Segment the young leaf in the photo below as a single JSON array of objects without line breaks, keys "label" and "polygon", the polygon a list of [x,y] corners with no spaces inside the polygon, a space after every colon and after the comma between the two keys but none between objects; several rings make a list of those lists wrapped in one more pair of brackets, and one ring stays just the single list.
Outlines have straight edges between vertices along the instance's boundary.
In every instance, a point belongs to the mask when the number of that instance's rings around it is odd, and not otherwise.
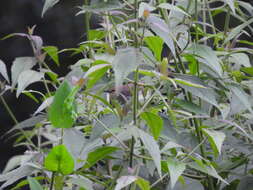
[{"label": "young leaf", "polygon": [[117,186],[116,184],[115,190],[120,190],[129,185],[138,179],[138,177],[136,176],[122,176],[118,179],[117,180]]},{"label": "young leaf", "polygon": [[152,51],[154,53],[156,60],[161,61],[161,55],[163,47],[163,41],[160,37],[156,36],[147,36],[149,37],[145,37],[144,40],[145,42]]},{"label": "young leaf", "polygon": [[212,147],[213,147],[215,155],[218,156],[218,154],[221,154],[221,150],[223,142],[224,142],[226,136],[225,135],[223,132],[207,129],[202,129],[205,134],[209,137],[209,141],[210,141]]},{"label": "young leaf", "polygon": [[48,116],[49,114],[49,119],[54,127],[59,128],[71,128],[74,123],[76,118],[75,113],[74,99],[76,92],[75,88],[71,89],[71,88],[67,81],[64,81],[56,92],[53,102],[50,107],[49,109]]},{"label": "young leaf", "polygon": [[14,88],[18,81],[19,76],[23,71],[31,69],[36,63],[36,59],[33,57],[19,57],[15,59],[12,65],[11,70],[12,87],[13,88]]},{"label": "young leaf", "polygon": [[148,181],[144,179],[139,177],[135,182],[137,184],[141,190],[150,190],[151,189],[149,181]]},{"label": "young leaf", "polygon": [[97,149],[96,150],[89,153],[88,156],[87,160],[85,161],[87,162],[84,167],[85,168],[89,168],[93,166],[95,164],[100,160],[104,159],[106,157],[110,154],[118,150],[120,148],[114,147],[106,146],[108,147],[101,147]]},{"label": "young leaf", "polygon": [[168,160],[168,165],[171,181],[171,188],[173,189],[178,179],[184,171],[186,169],[186,165],[184,163],[177,161],[174,160],[170,158]]},{"label": "young leaf", "polygon": [[31,84],[35,82],[37,82],[41,80],[42,77],[43,79],[44,73],[37,72],[37,71],[30,70],[26,70],[24,71],[19,75],[18,79],[17,83],[18,82],[17,92],[16,93],[16,97],[20,97],[19,96],[24,89]]},{"label": "young leaf", "polygon": [[149,112],[144,112],[139,116],[144,120],[145,120],[148,126],[149,127],[152,134],[156,140],[158,139],[163,128],[163,120],[157,115],[153,113]]},{"label": "young leaf", "polygon": [[7,71],[5,63],[1,60],[0,61],[0,73],[9,84],[10,82]]},{"label": "young leaf", "polygon": [[43,190],[43,188],[38,181],[34,178],[28,177],[29,187],[30,185],[30,190]]},{"label": "young leaf", "polygon": [[60,65],[59,61],[58,52],[58,48],[54,46],[45,46],[47,47],[43,47],[43,49],[52,59],[58,66]]},{"label": "young leaf", "polygon": [[53,147],[45,159],[44,164],[45,168],[50,171],[57,172],[58,172],[64,175],[67,175],[73,172],[74,168],[74,161],[72,155],[68,152],[67,148],[63,145],[58,145],[54,147]]},{"label": "young leaf", "polygon": [[46,11],[53,7],[53,6],[59,2],[59,0],[46,0],[43,7],[42,14],[41,16],[43,17]]},{"label": "young leaf", "polygon": [[116,90],[117,94],[119,92],[119,88],[122,84],[125,78],[138,67],[139,63],[138,58],[139,60],[139,54],[138,49],[134,48],[126,48],[124,49],[118,50],[112,64],[114,72],[115,72],[115,78]]}]

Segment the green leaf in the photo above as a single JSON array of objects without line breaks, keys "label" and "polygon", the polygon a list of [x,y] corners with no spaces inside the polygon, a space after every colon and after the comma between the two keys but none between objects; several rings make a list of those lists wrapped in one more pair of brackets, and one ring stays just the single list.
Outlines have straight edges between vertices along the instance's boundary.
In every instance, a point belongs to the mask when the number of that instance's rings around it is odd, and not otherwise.
[{"label": "green leaf", "polygon": [[64,175],[67,175],[73,172],[74,168],[74,160],[72,156],[64,145],[58,145],[54,147],[53,147],[45,159],[44,164],[45,168],[50,171],[54,172],[58,172]]},{"label": "green leaf", "polygon": [[149,181],[148,181],[144,179],[139,177],[135,182],[141,190],[150,190],[151,189]]},{"label": "green leaf", "polygon": [[38,181],[34,178],[28,177],[29,187],[30,185],[30,190],[43,190],[43,188]]},{"label": "green leaf", "polygon": [[202,129],[203,132],[209,137],[209,141],[214,151],[214,153],[217,157],[219,153],[220,154],[221,154],[221,150],[223,142],[224,142],[225,138],[226,137],[224,133],[220,131],[217,131],[209,129]]},{"label": "green leaf", "polygon": [[74,101],[75,94],[77,93],[77,87],[72,89],[71,88],[67,81],[64,81],[56,92],[53,102],[50,107],[48,113],[49,119],[54,127],[59,128],[68,128],[72,127],[75,121],[76,117]]},{"label": "green leaf", "polygon": [[191,102],[179,99],[175,99],[176,104],[187,111],[192,112],[192,113],[201,115],[203,114],[207,115],[208,114],[204,112],[201,108],[201,107]]},{"label": "green leaf", "polygon": [[47,47],[43,47],[43,49],[52,59],[58,66],[60,65],[59,61],[58,52],[58,48],[54,46],[45,46]]},{"label": "green leaf", "polygon": [[154,138],[147,133],[142,130],[137,128],[133,126],[132,125],[129,129],[134,137],[136,138],[136,141],[139,137],[141,139],[144,145],[144,146],[148,151],[150,155],[154,161],[155,164],[159,175],[161,176],[161,151],[160,151],[158,143],[156,142]]},{"label": "green leaf", "polygon": [[88,156],[87,160],[85,161],[87,162],[84,167],[85,168],[89,168],[93,166],[95,164],[100,160],[104,159],[105,158],[112,153],[118,150],[120,148],[116,147],[112,147],[109,146],[105,147],[101,147],[97,149],[96,150],[89,153]]},{"label": "green leaf", "polygon": [[132,48],[127,48],[118,50],[112,64],[114,72],[115,72],[115,77],[116,93],[120,92],[119,91],[119,88],[122,84],[125,78],[138,67],[139,63],[139,53],[138,49],[134,48],[130,47]]},{"label": "green leaf", "polygon": [[241,71],[251,76],[253,76],[253,67],[243,67],[239,69],[241,70],[239,71]]},{"label": "green leaf", "polygon": [[1,59],[0,62],[0,73],[9,84],[10,82],[8,75],[7,70],[7,69],[5,64]]},{"label": "green leaf", "polygon": [[161,61],[161,55],[163,47],[163,41],[160,37],[156,36],[147,36],[149,37],[145,37],[144,40],[145,42],[152,51],[154,53],[155,57],[158,61]]},{"label": "green leaf", "polygon": [[111,65],[107,64],[100,64],[96,65],[90,68],[85,74],[84,78],[89,78],[89,80],[87,82],[87,88],[92,88],[95,83],[106,73],[109,68],[111,68]]},{"label": "green leaf", "polygon": [[97,30],[90,30],[88,31],[89,35],[88,34],[89,38],[89,41],[98,40],[100,40],[104,38],[106,34],[106,32],[105,31]]},{"label": "green leaf", "polygon": [[160,135],[163,128],[163,120],[157,115],[153,113],[149,112],[144,112],[139,116],[144,120],[145,120],[148,126],[149,127],[152,134],[156,140],[158,139]]},{"label": "green leaf", "polygon": [[46,0],[43,7],[42,14],[41,16],[43,17],[46,11],[53,7],[53,6],[59,2],[59,0]]},{"label": "green leaf", "polygon": [[11,70],[12,87],[13,88],[14,88],[18,81],[19,75],[24,71],[31,69],[36,63],[36,59],[33,57],[19,57],[15,59],[12,65]]},{"label": "green leaf", "polygon": [[120,190],[129,185],[138,179],[138,177],[136,176],[122,176],[118,179],[117,180],[117,186],[116,184],[115,190]]},{"label": "green leaf", "polygon": [[17,92],[16,93],[16,97],[20,97],[19,96],[26,87],[35,82],[37,82],[41,80],[43,78],[44,74],[44,73],[37,72],[37,71],[30,70],[26,70],[24,71],[19,75],[18,79],[17,83],[18,82]]},{"label": "green leaf", "polygon": [[209,47],[205,45],[198,44],[194,44],[189,48],[188,49],[189,53],[196,55],[198,60],[206,65],[214,71],[220,76],[222,76],[222,68],[220,64],[220,62],[217,56],[213,50]]},{"label": "green leaf", "polygon": [[186,164],[182,163],[183,162],[176,161],[170,158],[168,160],[168,166],[170,175],[171,183],[171,188],[173,189],[178,179],[182,174],[186,168]]}]

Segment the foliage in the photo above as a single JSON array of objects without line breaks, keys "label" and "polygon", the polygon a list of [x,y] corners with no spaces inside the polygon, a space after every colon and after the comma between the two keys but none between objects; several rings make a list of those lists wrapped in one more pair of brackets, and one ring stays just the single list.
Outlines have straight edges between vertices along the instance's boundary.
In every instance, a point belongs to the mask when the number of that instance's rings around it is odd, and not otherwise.
[{"label": "foliage", "polygon": [[[253,68],[250,62],[253,53],[252,48],[245,48],[245,44],[252,46],[252,42],[240,40],[240,36],[253,34],[253,29],[251,28],[253,8],[250,4],[239,0],[220,0],[221,4],[213,5],[213,1],[205,0],[178,0],[170,2],[162,0],[151,1],[133,0],[126,1],[112,0],[85,1],[77,15],[84,15],[87,22],[92,14],[99,14],[104,21],[98,30],[90,30],[88,21],[86,24],[87,40],[80,43],[79,47],[61,50],[53,46],[43,46],[43,40],[34,34],[34,27],[28,29],[28,34],[13,34],[6,37],[18,36],[27,38],[31,43],[34,57],[19,57],[14,60],[9,78],[5,64],[0,59],[0,73],[6,81],[2,85],[1,100],[5,103],[4,96],[7,91],[16,91],[17,97],[22,93],[39,102],[38,108],[32,116],[19,124],[6,103],[5,105],[16,124],[10,132],[17,131],[15,146],[26,146],[30,151],[10,159],[0,178],[4,183],[1,188],[16,184],[13,189],[20,189],[27,184],[31,189],[60,190],[76,189],[81,190],[112,189],[149,190],[248,190],[252,189],[252,162],[253,122],[252,118]],[[52,58],[56,65],[61,66],[57,53],[71,51],[84,57],[73,64],[69,73],[64,77],[58,77],[47,62]],[[42,16],[57,3],[62,3],[58,0],[45,0]],[[226,14],[224,28],[217,28],[214,19],[222,14]],[[39,81],[46,87],[40,91],[33,91],[28,85]],[[240,22],[236,27],[230,28],[229,22],[235,18]]]}]

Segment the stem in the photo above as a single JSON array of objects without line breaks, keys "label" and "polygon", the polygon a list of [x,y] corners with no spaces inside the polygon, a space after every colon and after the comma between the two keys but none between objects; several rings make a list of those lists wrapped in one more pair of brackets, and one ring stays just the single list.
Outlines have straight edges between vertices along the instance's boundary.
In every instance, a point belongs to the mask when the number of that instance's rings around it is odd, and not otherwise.
[{"label": "stem", "polygon": [[224,26],[224,38],[226,38],[228,30],[229,30],[230,16],[231,16],[230,7],[227,12]]},{"label": "stem", "polygon": [[54,172],[52,172],[52,175],[50,185],[50,189],[48,190],[53,190],[53,188],[55,176],[56,173]]},{"label": "stem", "polygon": [[[87,12],[85,14],[85,27],[86,39],[88,42],[89,38],[90,23],[89,18],[90,20],[90,14],[91,13]],[[93,57],[92,52],[90,48],[90,45],[88,45],[88,57],[91,58]],[[84,0],[84,5],[88,6],[89,4],[89,0]]]}]

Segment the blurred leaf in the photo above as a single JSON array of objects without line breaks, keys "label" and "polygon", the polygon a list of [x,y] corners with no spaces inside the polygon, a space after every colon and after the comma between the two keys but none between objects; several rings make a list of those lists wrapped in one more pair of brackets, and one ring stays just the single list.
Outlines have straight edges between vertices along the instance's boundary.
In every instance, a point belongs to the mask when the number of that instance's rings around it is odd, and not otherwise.
[{"label": "blurred leaf", "polygon": [[59,128],[68,128],[72,127],[75,121],[76,117],[75,112],[74,99],[75,95],[77,92],[76,87],[72,89],[71,88],[67,81],[64,81],[60,86],[55,95],[54,94],[54,99],[49,109],[48,116],[49,114],[49,119],[54,127]]},{"label": "blurred leaf", "polygon": [[117,186],[116,184],[115,190],[120,190],[129,185],[138,179],[138,177],[136,176],[122,176],[118,179],[117,180]]},{"label": "blurred leaf", "polygon": [[47,46],[43,47],[43,49],[52,59],[58,66],[60,65],[59,61],[58,52],[58,48],[54,46]]},{"label": "blurred leaf", "polygon": [[34,178],[28,177],[29,187],[30,185],[30,190],[43,190],[43,188],[38,181]]},{"label": "blurred leaf", "polygon": [[202,129],[205,134],[209,137],[209,142],[210,142],[212,147],[214,151],[214,153],[217,157],[219,153],[220,155],[221,153],[222,145],[224,141],[226,136],[225,135],[223,132],[219,131],[217,131],[209,129]]},{"label": "blurred leaf", "polygon": [[253,177],[251,176],[245,176],[247,177],[243,177],[240,181],[238,185],[236,190],[253,190]]},{"label": "blurred leaf", "polygon": [[222,76],[222,68],[220,64],[220,62],[217,56],[213,50],[209,47],[205,45],[198,44],[194,44],[188,48],[189,53],[196,55],[198,60],[203,63],[205,64],[218,74],[220,76]]},{"label": "blurred leaf", "polygon": [[161,61],[161,57],[163,46],[163,41],[160,37],[156,36],[148,36],[144,38],[145,43],[148,45],[149,49],[151,49],[155,56],[156,60]]},{"label": "blurred leaf", "polygon": [[234,15],[235,13],[236,15],[235,8],[235,4],[234,6],[235,1],[234,3],[235,0],[225,0],[228,5],[232,11]]},{"label": "blurred leaf", "polygon": [[135,182],[141,190],[150,190],[151,189],[149,181],[148,181],[144,179],[139,177]]},{"label": "blurred leaf", "polygon": [[169,10],[171,10],[182,13],[187,16],[191,16],[183,10],[176,6],[172,4],[166,3],[162,3],[157,7]]},{"label": "blurred leaf", "polygon": [[58,145],[54,147],[53,147],[49,153],[46,157],[44,163],[45,168],[50,171],[54,172],[58,172],[64,175],[67,175],[73,172],[74,168],[74,161],[72,155],[68,152],[67,148],[63,145]]},{"label": "blurred leaf", "polygon": [[118,50],[116,54],[112,64],[114,72],[115,72],[115,77],[116,93],[119,93],[119,88],[122,84],[125,78],[138,67],[139,63],[138,59],[139,57],[138,53],[139,55],[138,49],[134,48],[124,48],[126,49],[122,49]]},{"label": "blurred leaf", "polygon": [[202,114],[207,115],[203,109],[201,109],[201,107],[196,104],[195,104],[191,102],[179,99],[175,99],[175,103],[179,106],[187,111],[188,111],[195,114],[204,115]]},{"label": "blurred leaf", "polygon": [[233,53],[235,54],[231,54],[229,58],[229,61],[236,64],[241,65],[245,67],[251,67],[250,60],[247,54],[243,53]]},{"label": "blurred leaf", "polygon": [[30,69],[36,64],[36,60],[35,57],[19,57],[15,59],[12,65],[11,70],[12,86],[12,88],[14,88],[18,81],[19,76],[22,72]]},{"label": "blurred leaf", "polygon": [[43,102],[37,109],[34,113],[33,115],[35,115],[39,113],[51,105],[53,101],[53,97],[54,96],[50,97],[44,100]]},{"label": "blurred leaf", "polygon": [[0,62],[0,73],[9,84],[10,82],[8,75],[7,70],[7,69],[5,64],[1,59]]},{"label": "blurred leaf", "polygon": [[155,164],[158,172],[159,176],[161,176],[161,154],[158,143],[156,142],[154,138],[147,133],[142,130],[137,128],[133,126],[131,126],[130,129],[132,134],[136,139],[140,138],[142,141],[145,147],[148,151],[150,155],[154,161]]},{"label": "blurred leaf", "polygon": [[153,113],[149,112],[144,112],[139,116],[144,120],[145,120],[148,126],[149,127],[152,134],[156,140],[158,139],[163,128],[163,120],[157,115]]},{"label": "blurred leaf", "polygon": [[44,7],[43,5],[42,15],[41,16],[43,17],[46,11],[47,11],[51,8],[60,1],[58,0],[45,0]]},{"label": "blurred leaf", "polygon": [[93,187],[93,182],[88,179],[81,176],[75,177],[77,176],[71,176],[69,180],[70,183],[77,185],[80,187],[85,188],[82,190],[94,190]]},{"label": "blurred leaf", "polygon": [[41,80],[43,78],[44,74],[44,73],[39,72],[31,70],[27,70],[23,71],[19,76],[18,79],[17,83],[18,82],[17,92],[16,93],[16,97],[20,97],[19,96],[26,87],[35,82],[37,82]]},{"label": "blurred leaf", "polygon": [[105,147],[101,147],[97,149],[96,150],[91,152],[88,155],[88,159],[87,157],[86,163],[84,167],[85,168],[89,168],[91,167],[98,162],[98,161],[103,159],[112,153],[118,150],[120,148],[107,146]]},{"label": "blurred leaf", "polygon": [[244,67],[240,68],[241,71],[251,76],[253,76],[253,67]]},{"label": "blurred leaf", "polygon": [[170,158],[168,160],[168,166],[170,175],[171,183],[171,188],[173,189],[178,179],[182,174],[186,168],[186,165],[184,163],[177,161],[174,160]]}]

